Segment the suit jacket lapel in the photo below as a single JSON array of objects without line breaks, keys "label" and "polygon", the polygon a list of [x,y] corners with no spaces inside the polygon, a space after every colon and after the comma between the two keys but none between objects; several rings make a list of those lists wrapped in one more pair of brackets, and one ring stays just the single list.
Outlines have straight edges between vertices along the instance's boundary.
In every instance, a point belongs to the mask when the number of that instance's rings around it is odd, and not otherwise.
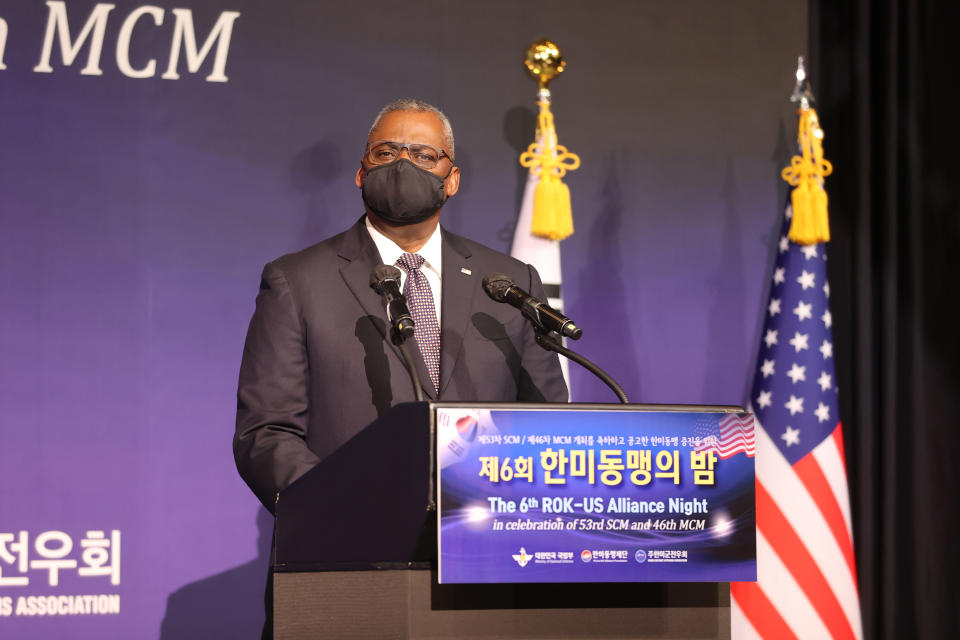
[{"label": "suit jacket lapel", "polygon": [[441,397],[450,380],[456,363],[461,353],[464,334],[473,309],[474,297],[480,289],[480,279],[483,274],[473,274],[470,265],[471,251],[455,236],[442,229],[442,294],[440,383],[439,388]]},{"label": "suit jacket lapel", "polygon": [[[375,323],[396,357],[406,366],[399,348],[393,344],[389,337],[383,298],[370,287],[370,273],[374,267],[381,263],[381,258],[365,226],[364,218],[345,233],[338,255],[343,259],[340,269],[341,276],[368,316],[384,319],[383,323]],[[426,396],[434,400],[437,396],[415,339],[407,340],[417,371],[417,375]]]}]

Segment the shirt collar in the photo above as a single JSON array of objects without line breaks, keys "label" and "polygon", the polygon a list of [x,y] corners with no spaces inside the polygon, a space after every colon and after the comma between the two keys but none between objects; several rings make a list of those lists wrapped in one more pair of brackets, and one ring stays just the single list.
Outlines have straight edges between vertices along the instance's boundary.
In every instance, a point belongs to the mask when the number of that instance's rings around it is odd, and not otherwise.
[{"label": "shirt collar", "polygon": [[[397,261],[404,252],[396,243],[373,226],[368,217],[365,216],[365,226],[376,246],[384,264],[395,265]],[[424,267],[436,273],[438,277],[442,275],[442,240],[439,223],[428,241],[417,253],[425,259]]]}]

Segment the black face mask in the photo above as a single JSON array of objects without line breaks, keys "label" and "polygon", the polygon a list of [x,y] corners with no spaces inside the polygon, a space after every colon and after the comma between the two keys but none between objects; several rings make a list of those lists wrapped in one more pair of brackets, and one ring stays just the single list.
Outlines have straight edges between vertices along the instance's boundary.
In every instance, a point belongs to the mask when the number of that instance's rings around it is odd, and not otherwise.
[{"label": "black face mask", "polygon": [[424,221],[437,212],[443,205],[446,199],[444,188],[445,179],[418,167],[412,162],[406,159],[401,159],[390,164],[377,166],[365,171],[362,187],[363,200],[371,212],[389,222],[402,225],[413,224]]}]

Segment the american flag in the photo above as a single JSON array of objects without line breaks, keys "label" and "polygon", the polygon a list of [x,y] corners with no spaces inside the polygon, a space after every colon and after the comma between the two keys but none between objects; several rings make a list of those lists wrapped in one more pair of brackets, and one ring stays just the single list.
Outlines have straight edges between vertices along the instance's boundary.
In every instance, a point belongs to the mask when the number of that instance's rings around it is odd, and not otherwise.
[{"label": "american flag", "polygon": [[702,439],[701,444],[695,448],[698,452],[713,451],[722,459],[727,459],[738,453],[743,452],[749,457],[755,457],[755,419],[753,415],[723,414],[716,423],[698,432]]},{"label": "american flag", "polygon": [[825,244],[796,245],[787,238],[792,210],[788,205],[783,223],[750,402],[756,417],[756,477],[758,582],[731,583],[732,638],[759,638],[862,638],[862,630],[844,453],[835,375]]}]

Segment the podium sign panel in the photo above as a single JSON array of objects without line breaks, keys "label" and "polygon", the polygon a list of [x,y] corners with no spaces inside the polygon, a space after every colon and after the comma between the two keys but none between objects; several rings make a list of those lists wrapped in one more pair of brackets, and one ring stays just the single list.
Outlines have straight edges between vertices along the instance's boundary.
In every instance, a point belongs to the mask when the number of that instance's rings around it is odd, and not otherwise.
[{"label": "podium sign panel", "polygon": [[754,423],[752,414],[718,410],[573,409],[569,404],[564,408],[524,408],[436,407],[439,583],[634,582],[709,582],[754,581],[756,577],[754,457]]}]

